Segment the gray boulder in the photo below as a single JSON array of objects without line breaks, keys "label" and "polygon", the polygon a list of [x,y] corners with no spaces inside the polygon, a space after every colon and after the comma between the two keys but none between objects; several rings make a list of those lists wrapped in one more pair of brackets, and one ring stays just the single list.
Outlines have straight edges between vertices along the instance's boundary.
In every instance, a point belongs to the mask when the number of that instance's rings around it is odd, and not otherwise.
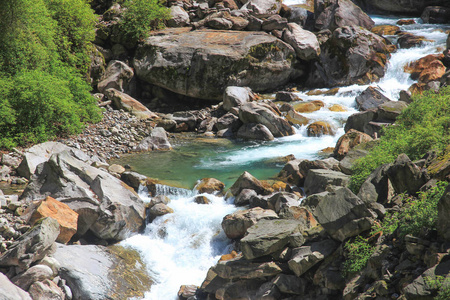
[{"label": "gray boulder", "polygon": [[308,61],[309,60],[313,60],[318,58],[320,54],[320,47],[319,43],[315,34],[309,31],[305,30],[299,25],[295,23],[289,23],[283,33],[282,37],[285,42],[291,45],[294,49],[298,58]]},{"label": "gray boulder", "polygon": [[218,131],[225,129],[230,129],[234,132],[235,132],[241,127],[242,123],[239,119],[240,118],[232,113],[227,113],[218,119],[214,126],[215,126]]},{"label": "gray boulder", "polygon": [[315,24],[315,28],[318,30],[328,29],[332,31],[339,27],[348,26],[360,26],[369,30],[374,26],[374,21],[356,5],[350,0],[333,0],[329,1],[323,0],[317,0],[314,2]]},{"label": "gray boulder", "polygon": [[44,279],[46,280],[34,282],[30,287],[28,292],[33,299],[40,299],[57,300],[61,300],[65,299],[66,295],[65,294],[59,286],[54,282],[48,279]]},{"label": "gray boulder", "polygon": [[0,272],[0,298],[3,300],[30,300],[32,299],[29,294],[25,291],[21,289],[11,282],[4,274]]},{"label": "gray boulder", "polygon": [[155,118],[158,116],[152,112],[145,106],[137,100],[130,96],[114,88],[109,88],[104,91],[107,98],[112,101],[113,105],[116,109],[122,109],[137,117],[139,119],[144,119]]},{"label": "gray boulder", "polygon": [[256,178],[246,171],[236,180],[236,182],[230,187],[230,191],[233,196],[236,196],[240,194],[242,190],[247,189],[253,190],[258,194],[264,194],[266,191],[261,182]]},{"label": "gray boulder", "polygon": [[126,88],[128,83],[134,75],[133,70],[127,65],[123,61],[113,60],[109,62],[105,72],[102,76],[96,88],[103,94],[107,89],[113,88],[121,92],[124,92],[124,88]]},{"label": "gray boulder", "polygon": [[450,213],[450,186],[448,186],[445,191],[444,194],[438,203],[438,213],[437,228],[438,232],[445,240],[450,241],[450,218],[448,217]]},{"label": "gray boulder", "polygon": [[223,219],[221,224],[224,231],[228,238],[233,239],[239,239],[243,237],[246,233],[248,228],[255,224],[262,219],[278,219],[278,215],[272,210],[268,209],[263,209],[259,207],[255,207],[247,210],[240,210],[234,213],[226,215]]},{"label": "gray boulder", "polygon": [[304,185],[305,193],[308,195],[324,192],[329,185],[336,186],[348,186],[350,180],[350,176],[338,171],[319,169],[310,169],[306,177]]},{"label": "gray boulder", "polygon": [[368,209],[363,201],[355,195],[346,187],[338,187],[333,190],[312,195],[303,200],[302,204],[310,210],[316,219],[330,235],[333,238],[342,242],[349,237],[355,236],[366,230],[370,229],[373,221],[376,217],[375,213]]},{"label": "gray boulder", "polygon": [[246,86],[257,92],[275,88],[288,82],[293,70],[292,64],[295,57],[294,50],[288,45],[276,38],[263,32],[198,30],[192,31],[188,28],[168,29],[156,32],[138,47],[133,63],[135,68],[137,77],[145,82],[159,86],[180,94],[192,97],[210,100],[222,100],[225,88],[229,86]]},{"label": "gray boulder", "polygon": [[123,182],[106,172],[91,166],[74,157],[69,152],[65,151],[54,155],[45,163],[39,167],[23,194],[21,198],[28,201],[41,199],[50,196],[57,200],[65,203],[72,209],[79,214],[77,234],[84,235],[90,228],[99,238],[121,240],[131,233],[140,230],[144,223],[145,217],[145,204],[134,191]]},{"label": "gray boulder", "polygon": [[242,125],[237,132],[236,135],[237,138],[248,140],[256,140],[269,141],[274,139],[273,135],[270,131],[265,125],[252,123],[248,123],[243,125]]},{"label": "gray boulder", "polygon": [[390,102],[391,100],[385,96],[376,88],[372,87],[368,87],[368,88],[355,98],[358,108],[361,111],[366,111],[372,109],[376,109],[381,105],[387,102]]},{"label": "gray boulder", "polygon": [[46,279],[53,279],[53,272],[51,268],[45,265],[40,265],[38,264],[28,269],[23,273],[16,276],[12,278],[12,282],[24,290],[28,291],[30,286],[37,281],[43,281]]},{"label": "gray boulder", "polygon": [[282,272],[282,269],[274,262],[265,262],[261,263],[248,261],[244,259],[236,259],[234,260],[222,261],[216,264],[212,269],[219,277],[230,280],[248,279],[263,278],[270,277],[278,274]]},{"label": "gray boulder", "polygon": [[304,182],[304,175],[300,172],[300,168],[299,166],[302,160],[298,159],[294,159],[286,163],[282,170],[280,172],[277,177],[281,180],[282,180],[288,183],[299,186],[302,186]]},{"label": "gray boulder", "polygon": [[58,245],[56,252],[51,256],[61,263],[59,276],[64,279],[72,291],[74,300],[119,299],[126,299],[134,297],[142,298],[145,292],[149,290],[152,282],[138,253],[133,250],[128,249],[118,246],[107,248],[101,246],[89,245],[74,245],[68,246],[62,245]]},{"label": "gray boulder", "polygon": [[389,101],[382,104],[378,107],[378,119],[380,120],[395,121],[397,118],[405,108],[409,105],[405,102],[401,101]]},{"label": "gray boulder", "polygon": [[321,45],[321,53],[318,61],[313,66],[306,83],[310,86],[333,87],[340,85],[363,84],[367,84],[377,80],[384,76],[387,60],[390,56],[389,50],[387,46],[387,42],[384,38],[358,26],[344,26],[336,29],[329,38],[324,39]]},{"label": "gray boulder", "polygon": [[173,149],[169,141],[166,131],[161,127],[155,127],[151,132],[149,136],[145,138],[136,146],[135,151],[141,151],[162,150],[169,150]]},{"label": "gray boulder", "polygon": [[282,293],[298,295],[303,295],[305,292],[307,281],[304,279],[293,275],[279,274],[272,281],[278,288]]},{"label": "gray boulder", "polygon": [[353,129],[361,132],[368,133],[368,129],[367,127],[369,123],[378,118],[378,116],[377,109],[372,109],[353,114],[350,116],[348,118],[344,128],[345,132],[347,132]]},{"label": "gray boulder", "polygon": [[341,161],[339,161],[339,167],[344,174],[351,175],[352,173],[352,169],[355,162],[359,159],[367,155],[369,152],[366,150],[355,148],[354,148],[349,151]]},{"label": "gray boulder", "polygon": [[267,127],[270,131],[274,137],[279,137],[291,135],[295,133],[293,128],[285,119],[278,115],[276,111],[273,108],[266,104],[262,103],[249,102],[241,106],[239,110],[239,117],[241,121],[245,124],[252,123],[261,124]]},{"label": "gray boulder", "polygon": [[254,190],[250,189],[244,189],[240,191],[240,192],[235,198],[234,202],[235,206],[244,206],[249,204],[251,198],[255,196],[257,196],[257,194]]},{"label": "gray boulder", "polygon": [[31,264],[45,257],[50,251],[60,232],[58,222],[54,219],[47,217],[38,222],[39,223],[29,230],[10,246],[9,249],[0,256],[0,266],[17,266],[23,269],[29,268]]},{"label": "gray boulder", "polygon": [[401,14],[399,15],[411,14],[419,16],[427,6],[438,5],[448,5],[448,0],[411,0],[407,1],[399,0],[358,0],[357,2],[367,9],[371,11],[382,12],[387,12],[393,14]]},{"label": "gray boulder", "polygon": [[241,240],[241,247],[243,255],[247,259],[251,259],[263,256],[268,255],[282,249],[284,247],[289,243],[291,235],[301,232],[302,228],[301,224],[296,220],[286,220],[281,219],[277,220],[261,220],[254,225],[247,229],[248,234],[243,238]]},{"label": "gray boulder", "polygon": [[384,164],[373,171],[362,185],[358,193],[358,197],[366,203],[377,202],[384,204],[391,199],[394,194],[394,190],[390,181],[388,177],[387,172],[390,167],[390,164]]},{"label": "gray boulder", "polygon": [[253,94],[250,88],[244,87],[232,86],[228,86],[225,90],[223,96],[223,108],[227,111],[231,111],[229,110],[233,107],[238,107],[248,102],[253,98]]},{"label": "gray boulder", "polygon": [[302,275],[312,267],[327,257],[334,252],[337,247],[337,243],[329,239],[318,242],[312,244],[308,246],[304,246],[297,248],[293,249],[293,253],[291,258],[288,263],[289,267],[295,274],[298,278]]},{"label": "gray boulder", "polygon": [[396,193],[399,194],[406,192],[411,195],[417,193],[422,186],[430,179],[426,171],[421,169],[421,168],[412,162],[406,154],[400,154],[394,162],[387,171],[387,174],[391,183],[394,188]]},{"label": "gray boulder", "polygon": [[170,7],[170,18],[166,24],[170,27],[181,27],[185,26],[190,23],[190,21],[189,14],[180,6],[175,5]]},{"label": "gray boulder", "polygon": [[246,2],[244,6],[242,6],[241,10],[248,10],[250,11],[252,15],[263,18],[268,17],[275,14],[278,14],[280,11],[282,3],[281,1],[273,0],[251,0],[247,2]]}]

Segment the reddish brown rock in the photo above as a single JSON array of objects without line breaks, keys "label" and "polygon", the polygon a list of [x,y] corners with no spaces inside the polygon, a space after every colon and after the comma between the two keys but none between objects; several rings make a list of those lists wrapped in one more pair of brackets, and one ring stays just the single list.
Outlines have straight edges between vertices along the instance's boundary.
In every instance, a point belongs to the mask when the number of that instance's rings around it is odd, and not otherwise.
[{"label": "reddish brown rock", "polygon": [[207,193],[211,194],[218,193],[222,193],[224,189],[225,185],[224,183],[214,178],[203,178],[196,186],[195,188],[200,192],[198,193]]},{"label": "reddish brown rock", "polygon": [[395,35],[396,33],[396,32],[400,30],[400,27],[393,25],[380,25],[372,28],[371,31],[372,32],[376,34],[383,35]]},{"label": "reddish brown rock", "polygon": [[397,23],[396,24],[401,26],[402,25],[409,25],[416,24],[416,21],[413,19],[404,19],[397,21]]},{"label": "reddish brown rock", "polygon": [[431,54],[420,58],[420,59],[410,63],[404,67],[404,71],[411,74],[412,79],[417,79],[421,76],[419,75],[430,66],[430,64],[436,61],[440,61],[444,58],[444,54]]},{"label": "reddish brown rock", "polygon": [[439,80],[445,73],[446,72],[446,68],[442,62],[438,60],[436,60],[432,62],[420,73],[419,78],[419,82],[422,83],[427,83],[433,81]]},{"label": "reddish brown rock", "polygon": [[322,101],[318,100],[314,100],[314,101],[304,103],[300,103],[295,105],[294,106],[295,111],[302,113],[307,113],[316,111],[325,106],[325,105]]},{"label": "reddish brown rock", "polygon": [[309,120],[309,119],[300,114],[293,110],[291,110],[287,113],[286,117],[286,121],[287,119],[290,123],[298,125],[304,125],[308,124]]},{"label": "reddish brown rock", "polygon": [[359,144],[367,142],[373,140],[370,136],[366,134],[353,129],[349,130],[349,131],[339,138],[333,153],[337,159],[341,159],[354,147]]},{"label": "reddish brown rock", "polygon": [[40,218],[50,217],[54,219],[59,223],[60,227],[60,233],[56,241],[62,243],[67,243],[77,231],[78,214],[74,211],[67,205],[63,203],[58,201],[51,197],[47,197],[46,199],[41,201],[37,206],[30,218],[28,222],[30,225],[34,225]]}]

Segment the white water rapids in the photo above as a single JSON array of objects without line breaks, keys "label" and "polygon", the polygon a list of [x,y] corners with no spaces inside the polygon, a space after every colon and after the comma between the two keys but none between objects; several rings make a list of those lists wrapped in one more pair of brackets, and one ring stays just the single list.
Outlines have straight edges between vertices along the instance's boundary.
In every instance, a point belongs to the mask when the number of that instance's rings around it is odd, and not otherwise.
[{"label": "white water rapids", "polygon": [[[158,218],[148,225],[143,234],[133,236],[122,242],[122,246],[129,246],[139,251],[155,282],[150,291],[146,293],[145,299],[158,300],[168,300],[177,299],[177,292],[181,285],[201,285],[209,268],[216,263],[221,254],[228,253],[230,249],[230,242],[225,236],[221,228],[221,221],[224,216],[236,210],[233,204],[220,197],[206,195],[212,202],[208,205],[196,204],[193,199],[194,192],[160,187],[160,193],[168,194],[172,201],[168,204],[175,212]],[[304,101],[313,100],[322,100],[326,105],[321,110],[304,115],[313,121],[325,120],[339,128],[335,136],[307,137],[305,127],[298,128],[296,135],[277,139],[273,142],[260,144],[233,151],[219,161],[202,161],[203,167],[211,169],[211,177],[214,177],[214,170],[228,165],[242,164],[294,154],[296,158],[316,159],[318,150],[334,146],[338,138],[344,133],[343,126],[348,116],[356,112],[354,98],[368,87],[355,85],[341,88],[336,95],[307,96],[304,92],[297,93]],[[391,56],[385,77],[379,82],[371,85],[379,87],[387,97],[397,101],[400,90],[406,90],[413,82],[403,70],[404,65],[428,54],[442,52],[437,48],[444,44],[447,36],[444,31],[435,26],[423,25],[400,26],[402,30],[408,31],[436,41],[419,48],[401,49]],[[373,16],[376,24],[394,24],[398,19]],[[328,109],[332,104],[340,104],[347,108],[347,112],[333,112]],[[291,0],[297,4],[299,0]]]}]

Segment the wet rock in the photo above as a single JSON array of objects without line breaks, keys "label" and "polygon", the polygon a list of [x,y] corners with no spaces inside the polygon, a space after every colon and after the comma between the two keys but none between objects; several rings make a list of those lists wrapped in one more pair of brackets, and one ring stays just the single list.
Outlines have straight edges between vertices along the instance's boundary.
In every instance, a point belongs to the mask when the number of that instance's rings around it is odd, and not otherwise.
[{"label": "wet rock", "polygon": [[182,285],[179,290],[178,293],[178,295],[179,299],[184,300],[186,300],[190,298],[191,297],[195,297],[198,287],[194,285]]},{"label": "wet rock", "polygon": [[121,175],[121,180],[131,187],[135,189],[136,193],[138,191],[139,187],[145,185],[147,178],[145,175],[140,174],[136,172],[123,172]]},{"label": "wet rock", "polygon": [[249,173],[245,171],[236,181],[230,188],[230,191],[232,195],[236,196],[240,194],[242,190],[247,189],[253,190],[258,194],[264,194],[266,190],[265,188],[260,181],[253,176]]},{"label": "wet rock", "polygon": [[241,240],[241,247],[243,255],[247,259],[251,259],[271,254],[285,247],[289,242],[290,236],[301,231],[301,224],[295,220],[285,220],[281,219],[279,220],[261,220],[254,225],[247,229],[248,234],[243,238]]},{"label": "wet rock", "polygon": [[157,217],[172,213],[174,212],[172,208],[163,203],[158,203],[151,207],[151,208],[149,211],[149,222],[151,222]]},{"label": "wet rock", "polygon": [[314,2],[315,22],[315,28],[320,31],[321,30],[328,29],[332,31],[339,27],[348,26],[360,26],[369,30],[374,26],[374,21],[356,5],[351,0],[336,0],[328,1],[320,0]]},{"label": "wet rock", "polygon": [[325,106],[324,102],[319,100],[315,101],[314,101],[303,103],[301,103],[294,105],[295,112],[296,111],[301,113],[306,112],[304,113],[313,112],[319,110],[323,107]]},{"label": "wet rock", "polygon": [[424,171],[420,169],[417,165],[412,162],[406,154],[400,154],[397,158],[387,171],[387,174],[392,185],[397,193],[400,194],[406,192],[411,195],[412,195],[418,192],[421,186],[423,186],[429,179],[429,175]]},{"label": "wet rock", "polygon": [[424,9],[424,10],[420,18],[424,23],[439,24],[448,24],[450,21],[450,7],[436,6],[429,6]]},{"label": "wet rock", "polygon": [[113,88],[108,88],[110,89],[105,90],[105,95],[113,102],[114,106],[118,109],[122,109],[137,117],[139,119],[143,119],[156,118],[157,116],[141,103],[135,99],[128,95],[118,90]]},{"label": "wet rock", "polygon": [[29,294],[25,291],[21,289],[14,284],[2,273],[0,273],[0,294],[4,300],[30,300],[32,299]]},{"label": "wet rock", "polygon": [[340,160],[344,158],[352,148],[362,143],[365,143],[370,141],[373,140],[370,136],[361,132],[351,129],[342,136],[341,136],[337,142],[333,152],[333,155]]},{"label": "wet rock", "polygon": [[395,35],[399,30],[400,32],[400,28],[399,26],[391,25],[377,25],[379,26],[374,26],[371,30],[373,33],[384,36],[385,35]]},{"label": "wet rock", "polygon": [[311,123],[307,128],[307,132],[308,136],[313,137],[319,137],[323,135],[334,135],[336,130],[334,126],[327,122],[321,121],[316,121],[318,122]]},{"label": "wet rock", "polygon": [[[156,32],[137,48],[134,63],[137,77],[145,82],[159,86],[180,94],[192,97],[210,100],[222,100],[224,91],[227,86],[246,86],[257,92],[259,92],[280,86],[288,81],[293,70],[292,65],[294,54],[293,49],[276,38],[265,33],[248,31],[224,31],[202,30],[189,31],[189,29],[182,28],[178,29],[168,29]],[[276,2],[276,6],[281,4],[277,1],[264,1],[265,4]],[[248,1],[248,7],[253,1]]]},{"label": "wet rock", "polygon": [[32,211],[30,218],[28,219],[28,223],[32,226],[39,220],[42,218],[50,217],[54,219],[59,223],[60,229],[60,233],[57,238],[56,241],[60,243],[65,243],[69,242],[72,237],[77,231],[78,214],[74,211],[66,204],[58,201],[51,197],[48,197],[44,200],[40,201]]},{"label": "wet rock", "polygon": [[380,105],[391,101],[390,99],[385,96],[376,88],[372,87],[368,87],[368,88],[355,98],[358,108],[361,111],[365,111],[378,108]]},{"label": "wet rock", "polygon": [[274,137],[269,129],[265,126],[261,124],[249,123],[242,125],[237,132],[236,135],[237,138],[248,140],[258,140],[269,141],[274,139]]},{"label": "wet rock", "polygon": [[443,77],[446,72],[446,68],[444,64],[439,60],[433,60],[419,75],[419,83],[425,83],[427,84],[431,82],[439,80]]},{"label": "wet rock", "polygon": [[149,136],[145,138],[136,146],[135,150],[138,151],[163,150],[169,150],[173,149],[168,139],[166,131],[161,127],[155,127],[151,132]]},{"label": "wet rock", "polygon": [[242,210],[225,216],[222,221],[222,227],[224,231],[228,238],[233,239],[238,239],[243,238],[248,228],[255,224],[262,219],[278,219],[278,215],[272,210],[268,209],[263,209],[259,207],[255,207],[247,210]]},{"label": "wet rock", "polygon": [[31,285],[35,282],[39,281],[43,281],[46,279],[53,279],[53,272],[51,268],[47,266],[43,265],[35,265],[30,268],[23,273],[16,276],[11,281],[22,289],[28,291]]},{"label": "wet rock", "polygon": [[215,128],[219,131],[225,129],[229,129],[234,132],[238,131],[238,129],[242,126],[242,122],[239,119],[239,117],[231,113],[227,113],[218,119],[215,125]]},{"label": "wet rock", "polygon": [[228,86],[225,90],[223,96],[223,108],[227,111],[231,111],[229,110],[233,107],[238,107],[250,101],[253,97],[253,95],[250,88],[233,86]]},{"label": "wet rock", "polygon": [[214,178],[203,178],[195,187],[199,192],[200,193],[206,193],[213,194],[222,193],[224,189],[225,185],[224,183]]},{"label": "wet rock", "polygon": [[291,92],[284,91],[280,91],[276,93],[276,101],[290,102],[295,101],[299,101],[301,100],[295,93]]},{"label": "wet rock", "polygon": [[324,192],[329,185],[336,186],[343,186],[343,187],[348,185],[350,181],[350,176],[347,175],[341,172],[330,170],[316,169],[309,170],[305,180],[304,186],[305,192],[308,195]]},{"label": "wet rock", "polygon": [[277,114],[269,105],[251,102],[245,104],[240,107],[239,114],[239,118],[244,124],[253,123],[257,124],[261,124],[267,127],[273,135],[275,137],[279,137],[286,136],[294,134],[294,130],[290,124],[284,119]]},{"label": "wet rock", "polygon": [[368,209],[362,200],[355,195],[347,187],[337,187],[332,191],[328,191],[312,195],[303,200],[302,204],[309,209],[317,220],[330,235],[332,237],[337,240],[342,241],[350,237],[357,235],[366,230],[370,229],[373,221],[376,216],[372,211]]},{"label": "wet rock", "polygon": [[175,6],[170,7],[170,18],[166,24],[170,27],[181,27],[185,26],[190,23],[190,21],[188,13],[180,6],[174,5]]},{"label": "wet rock", "polygon": [[397,42],[400,48],[407,49],[414,47],[423,45],[426,42],[432,42],[431,40],[427,39],[423,36],[418,36],[411,33],[406,32],[402,32],[398,34],[399,36]]},{"label": "wet rock", "polygon": [[109,62],[105,72],[101,78],[99,82],[97,87],[100,92],[103,93],[108,89],[112,88],[120,92],[124,92],[124,88],[126,88],[131,79],[134,75],[133,70],[127,65],[123,61],[113,60]]},{"label": "wet rock", "polygon": [[316,59],[320,56],[320,48],[319,43],[315,34],[309,31],[305,30],[299,25],[295,23],[289,23],[283,33],[283,40],[287,43],[291,45],[294,49],[298,58],[306,61]]},{"label": "wet rock", "polygon": [[293,253],[291,258],[288,263],[290,269],[294,272],[297,277],[299,277],[315,265],[333,253],[337,246],[337,243],[332,240],[325,240],[318,242],[314,243],[309,246],[304,246],[297,248],[293,249]]},{"label": "wet rock", "polygon": [[101,246],[87,245],[83,246],[79,245],[74,245],[68,246],[62,245],[58,245],[56,252],[51,256],[61,263],[60,275],[65,281],[72,291],[74,300],[95,299],[126,299],[134,297],[142,298],[145,292],[149,290],[152,282],[139,255],[136,251],[118,246],[106,248]]},{"label": "wet rock", "polygon": [[28,231],[18,240],[11,245],[7,251],[0,256],[0,266],[18,266],[23,269],[28,268],[32,263],[46,257],[59,234],[59,225],[57,221],[49,217],[42,219],[42,220]]}]

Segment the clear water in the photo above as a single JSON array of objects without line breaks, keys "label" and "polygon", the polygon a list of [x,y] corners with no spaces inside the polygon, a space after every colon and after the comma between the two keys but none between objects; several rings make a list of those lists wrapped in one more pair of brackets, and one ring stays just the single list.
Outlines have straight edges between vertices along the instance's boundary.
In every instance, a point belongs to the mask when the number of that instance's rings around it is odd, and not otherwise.
[{"label": "clear water", "polygon": [[[169,152],[153,152],[126,157],[118,162],[123,164],[127,163],[133,166],[135,170],[148,176],[160,179],[167,183],[189,189],[176,189],[165,186],[159,186],[159,192],[170,196],[172,202],[168,204],[176,212],[159,218],[147,226],[144,234],[134,236],[122,242],[124,246],[132,247],[140,252],[155,282],[150,291],[145,295],[145,299],[158,300],[162,299],[167,300],[177,299],[177,291],[182,284],[201,285],[208,269],[217,262],[220,255],[229,252],[230,244],[224,235],[220,225],[223,217],[236,210],[232,203],[221,197],[206,195],[212,204],[204,205],[194,203],[195,192],[190,191],[198,179],[205,177],[214,177],[226,183],[228,188],[245,169],[260,179],[270,178],[279,172],[284,163],[279,162],[278,158],[292,153],[298,158],[316,159],[320,149],[334,146],[339,136],[343,134],[343,126],[347,117],[356,111],[354,98],[369,86],[353,86],[340,88],[336,95],[316,96],[308,96],[305,91],[297,94],[304,100],[321,100],[325,102],[325,107],[318,111],[304,115],[312,121],[326,120],[338,128],[336,136],[325,136],[318,138],[307,137],[305,127],[298,127],[295,135],[264,143],[232,141],[217,139],[196,138],[175,146],[174,150]],[[385,95],[393,100],[397,100],[399,91],[407,88],[414,82],[403,71],[404,65],[428,54],[441,52],[447,36],[444,32],[446,28],[420,24],[404,26],[401,28],[437,41],[419,48],[400,50],[393,54],[388,66],[386,75],[380,82],[372,84],[381,88]],[[395,24],[398,19],[372,16],[377,24]],[[334,104],[342,104],[348,111],[338,113],[332,112],[327,108]],[[149,201],[143,190],[142,197]]]}]

